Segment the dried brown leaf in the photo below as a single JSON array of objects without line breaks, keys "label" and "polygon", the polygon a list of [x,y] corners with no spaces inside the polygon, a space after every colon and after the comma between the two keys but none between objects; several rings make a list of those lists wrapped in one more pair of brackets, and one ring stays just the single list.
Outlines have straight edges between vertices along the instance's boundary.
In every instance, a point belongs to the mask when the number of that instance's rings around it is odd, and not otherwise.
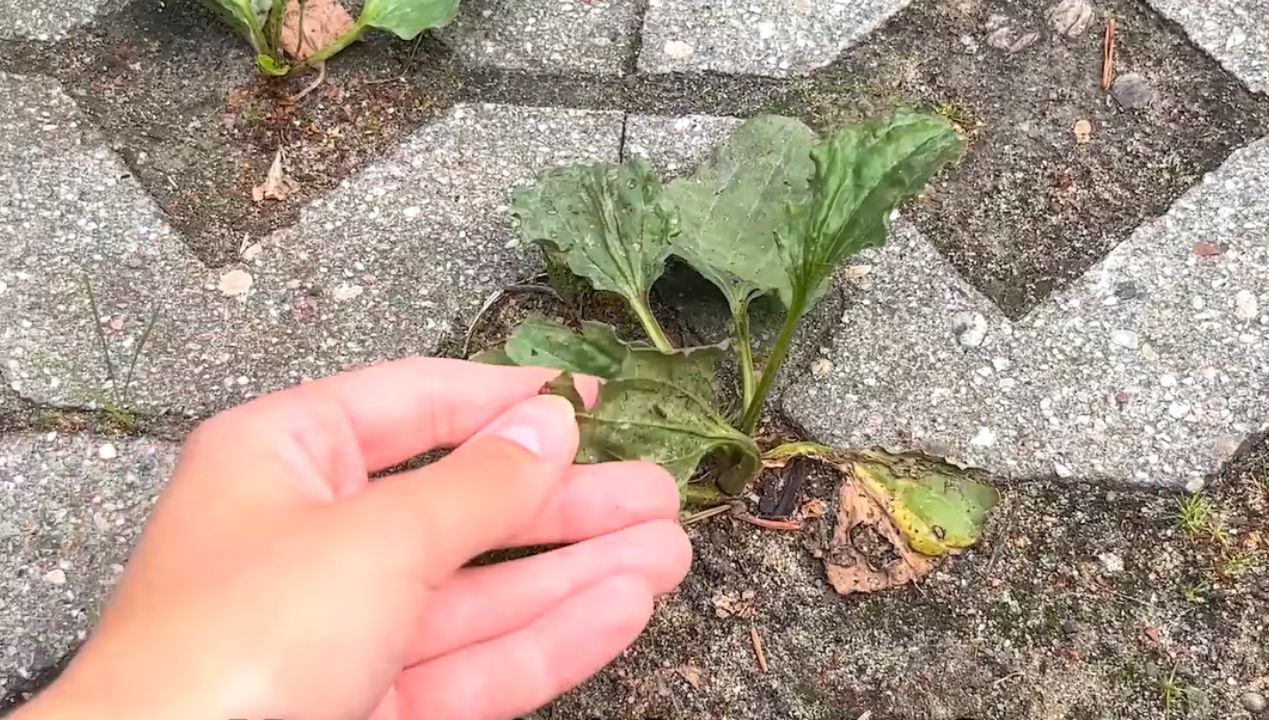
[{"label": "dried brown leaf", "polygon": [[882,509],[859,485],[853,476],[851,466],[847,463],[839,468],[842,474],[836,526],[825,557],[826,572],[830,583],[839,594],[848,595],[859,592],[872,592],[898,587],[917,580],[929,573],[933,567],[931,560],[913,550]]},{"label": "dried brown leaf", "polygon": [[[299,60],[303,60],[330,44],[349,30],[354,24],[353,18],[337,0],[288,0],[284,11],[281,38],[282,47],[289,57]],[[299,37],[302,31],[303,37],[302,44]]]},{"label": "dried brown leaf", "polygon": [[703,675],[700,669],[690,665],[684,665],[676,668],[675,672],[681,677],[695,690],[700,691],[702,687],[703,679]]},{"label": "dried brown leaf", "polygon": [[261,203],[269,199],[281,201],[297,188],[297,184],[285,175],[283,168],[283,155],[280,148],[276,153],[267,175],[264,183],[254,187],[252,193],[253,200],[257,203]]}]

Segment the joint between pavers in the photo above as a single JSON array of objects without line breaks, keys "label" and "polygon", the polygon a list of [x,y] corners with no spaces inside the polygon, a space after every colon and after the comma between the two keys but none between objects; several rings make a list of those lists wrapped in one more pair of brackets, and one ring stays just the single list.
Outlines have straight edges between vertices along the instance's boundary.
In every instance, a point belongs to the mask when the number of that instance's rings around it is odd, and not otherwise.
[{"label": "joint between pavers", "polygon": [[627,50],[627,54],[622,65],[622,75],[627,77],[639,75],[638,65],[643,49],[645,25],[650,6],[650,0],[633,0],[635,7],[635,20]]}]

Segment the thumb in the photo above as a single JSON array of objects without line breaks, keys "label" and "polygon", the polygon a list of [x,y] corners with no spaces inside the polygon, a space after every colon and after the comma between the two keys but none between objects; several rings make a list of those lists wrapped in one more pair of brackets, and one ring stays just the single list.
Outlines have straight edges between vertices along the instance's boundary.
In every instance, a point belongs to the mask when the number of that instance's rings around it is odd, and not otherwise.
[{"label": "thumb", "polygon": [[404,550],[412,565],[422,559],[423,566],[410,569],[424,574],[426,580],[444,578],[477,555],[497,547],[527,526],[564,478],[578,448],[578,430],[572,405],[561,397],[544,395],[531,398],[508,410],[443,459],[425,467],[375,481],[354,501],[356,513],[378,534],[388,530],[390,547]]}]

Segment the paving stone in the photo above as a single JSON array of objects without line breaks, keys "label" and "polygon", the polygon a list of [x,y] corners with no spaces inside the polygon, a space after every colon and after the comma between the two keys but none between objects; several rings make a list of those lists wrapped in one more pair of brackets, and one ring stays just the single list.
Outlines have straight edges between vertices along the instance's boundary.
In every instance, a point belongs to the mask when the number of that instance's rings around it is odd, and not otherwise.
[{"label": "paving stone", "polygon": [[[930,254],[919,234],[899,229],[891,245],[879,252],[867,287],[846,288],[846,313],[829,357],[834,370],[823,378],[803,376],[783,400],[788,413],[818,437],[852,447],[922,448],[1010,475],[1109,478],[1144,485],[1195,487],[1226,460],[1246,437],[1269,426],[1269,315],[1259,309],[1269,294],[1269,249],[1262,240],[1269,229],[1269,201],[1258,190],[1269,177],[1269,139],[1239,152],[1159,219],[1145,225],[1078,282],[1015,325],[998,316],[989,302],[972,294],[946,265]],[[981,345],[966,348],[956,333],[975,312],[982,315],[989,329]],[[1195,248],[1200,239],[1215,249]]]},{"label": "paving stone", "polygon": [[650,0],[644,24],[639,70],[654,73],[715,71],[724,73],[784,77],[804,75],[835,60],[839,54],[907,5],[910,0],[719,0],[705,4],[696,0]]},{"label": "paving stone", "polygon": [[99,16],[122,6],[127,0],[48,0],[37,4],[24,0],[0,0],[0,40],[13,39],[25,39],[43,41],[59,40],[81,26],[91,22]]},{"label": "paving stone", "polygon": [[1182,26],[1195,42],[1256,92],[1269,92],[1269,0],[1207,0],[1201,3],[1190,0],[1148,0],[1156,9]]},{"label": "paving stone", "polygon": [[[508,188],[528,182],[544,167],[581,160],[615,160],[620,143],[622,114],[488,105],[455,107],[410,136],[394,151],[303,211],[297,224],[247,249],[239,266],[211,269],[198,264],[122,164],[89,135],[81,134],[74,107],[53,82],[0,75],[0,94],[13,99],[0,112],[0,240],[0,316],[15,319],[0,326],[0,351],[13,389],[38,402],[77,406],[113,400],[141,409],[206,414],[265,391],[383,359],[436,352],[445,340],[459,335],[488,294],[520,278],[537,266],[532,252],[515,244],[506,202]],[[126,400],[111,392],[83,280],[91,283],[120,380],[152,314],[160,316],[139,360]]]},{"label": "paving stone", "polygon": [[635,114],[627,117],[624,154],[628,157],[638,156],[649,160],[664,178],[688,176],[707,158],[720,139],[725,137],[743,121],[739,118],[702,115],[676,117]]},{"label": "paving stone", "polygon": [[573,72],[610,75],[621,74],[633,50],[639,19],[637,4],[628,0],[466,0],[455,23],[440,32],[440,36],[470,65],[542,72]]},{"label": "paving stone", "polygon": [[66,436],[53,433],[45,435],[23,434],[0,436],[0,638],[0,698],[25,678],[53,664],[85,638],[118,576],[157,494],[174,466],[176,446],[148,439],[99,438],[86,435]]}]

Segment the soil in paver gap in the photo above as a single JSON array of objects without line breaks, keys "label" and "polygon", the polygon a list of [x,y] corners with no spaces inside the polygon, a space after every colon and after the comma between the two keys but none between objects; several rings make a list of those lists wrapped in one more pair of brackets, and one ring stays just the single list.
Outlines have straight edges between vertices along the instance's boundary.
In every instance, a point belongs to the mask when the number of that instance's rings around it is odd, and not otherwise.
[{"label": "soil in paver gap", "polygon": [[[0,64],[1,69],[55,75],[164,210],[202,260],[215,266],[234,260],[247,238],[255,239],[294,222],[300,206],[323,195],[359,167],[386,154],[403,134],[417,127],[440,108],[450,106],[462,81],[446,53],[427,37],[416,43],[392,42],[378,33],[340,54],[338,61],[329,63],[327,81],[298,103],[287,102],[316,76],[312,73],[286,80],[269,80],[255,74],[245,42],[219,24],[199,4],[134,2],[96,27],[54,47],[24,47]],[[285,202],[254,202],[251,188],[263,182],[277,149],[282,148],[286,172],[295,188]]]},{"label": "soil in paver gap", "polygon": [[[747,116],[767,111],[798,115],[822,129],[908,103],[940,111],[965,127],[973,144],[967,157],[909,210],[916,222],[968,279],[1015,319],[1082,273],[1146,219],[1162,213],[1177,197],[1238,147],[1267,132],[1269,107],[1183,38],[1178,29],[1134,0],[1100,2],[1097,9],[1120,20],[1119,71],[1144,74],[1158,95],[1154,105],[1143,111],[1123,111],[1099,86],[1102,34],[1097,23],[1077,40],[1059,38],[1046,25],[1042,1],[996,0],[966,3],[919,1],[831,66],[807,78],[782,81],[711,74],[604,77],[554,76],[461,67],[437,41],[401,43],[377,35],[333,60],[327,84],[296,106],[285,102],[309,77],[280,82],[256,78],[242,43],[192,4],[134,3],[93,29],[55,47],[12,44],[0,49],[0,68],[56,74],[171,217],[203,260],[216,265],[233,260],[245,241],[294,222],[298,208],[393,147],[402,136],[455,102],[496,102],[676,115],[694,113]],[[253,203],[250,189],[262,181],[278,146],[299,188],[284,202]],[[1038,42],[1013,54],[989,46],[987,28],[994,15],[1009,20],[1020,33],[1040,32]],[[1093,124],[1092,142],[1077,144],[1072,130],[1079,119]]]},{"label": "soil in paver gap", "polygon": [[[1045,20],[1048,3],[1031,0],[981,0],[973,2],[918,2],[804,88],[814,119],[824,126],[854,118],[851,100],[863,94],[865,111],[906,103],[932,108],[964,127],[970,138],[969,154],[909,209],[909,215],[960,272],[1015,320],[1083,273],[1145,220],[1161,214],[1184,192],[1226,159],[1231,151],[1269,133],[1269,106],[1187,41],[1177,27],[1133,0],[1104,0],[1094,3],[1098,14],[1118,19],[1117,72],[1144,75],[1157,97],[1146,110],[1125,110],[1100,87],[1103,29],[1099,20],[1075,40],[1057,35]],[[994,22],[1016,28],[1015,37],[1039,32],[1036,42],[1013,53],[990,46],[987,35]],[[1073,128],[1082,119],[1092,124],[1092,137],[1085,145],[1077,141]]]},{"label": "soil in paver gap", "polygon": [[[854,719],[869,711],[873,720],[1096,718],[1159,720],[1163,715],[1162,683],[1172,676],[1178,694],[1170,718],[1250,717],[1240,711],[1243,693],[1269,691],[1269,651],[1263,647],[1263,609],[1269,600],[1265,515],[1269,478],[1269,444],[1262,439],[1223,472],[1207,493],[1232,543],[1225,553],[1203,532],[1192,538],[1178,529],[1175,497],[1038,481],[1007,488],[979,546],[957,558],[945,559],[920,586],[874,595],[839,598],[828,588],[819,554],[831,535],[837,477],[820,466],[806,477],[806,494],[826,503],[823,519],[809,520],[798,534],[763,531],[724,517],[692,529],[696,555],[692,572],[678,591],[661,602],[650,630],[615,665],[533,718],[657,718],[757,720],[763,718]],[[770,669],[764,673],[756,666],[749,627],[757,627]],[[1124,570],[1111,573],[1098,557],[1108,552],[1123,560]],[[1243,553],[1254,559],[1237,567],[1228,562]]]}]

